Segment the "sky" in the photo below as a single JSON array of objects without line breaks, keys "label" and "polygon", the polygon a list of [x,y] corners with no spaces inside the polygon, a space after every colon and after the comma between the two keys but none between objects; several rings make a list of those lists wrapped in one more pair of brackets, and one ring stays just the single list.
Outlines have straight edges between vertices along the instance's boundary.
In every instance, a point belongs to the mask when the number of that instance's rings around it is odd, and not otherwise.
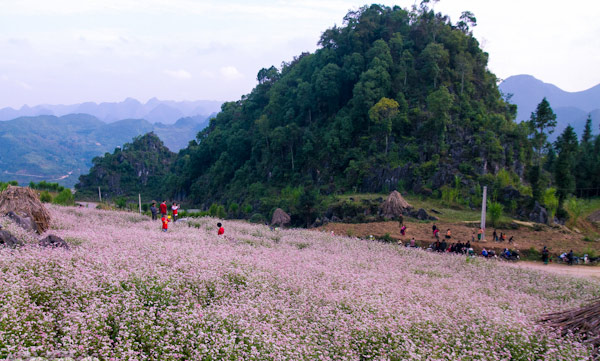
[{"label": "sky", "polygon": [[[113,0],[0,0],[0,108],[44,104],[71,104],[89,101],[119,101],[132,97],[144,102],[153,97],[166,100],[238,100],[257,84],[256,75],[261,68],[280,65],[303,52],[315,52],[321,32],[335,25],[341,25],[345,14],[368,3],[351,0]],[[545,82],[554,84],[567,91],[582,91],[600,83],[600,2],[596,0],[567,1],[561,0],[512,0],[494,1],[472,0],[442,0],[434,5],[434,10],[448,15],[455,23],[464,9],[473,12],[478,21],[473,33],[490,57],[489,68],[501,79],[520,74],[530,74]],[[383,5],[410,8],[416,1],[378,1]]]}]

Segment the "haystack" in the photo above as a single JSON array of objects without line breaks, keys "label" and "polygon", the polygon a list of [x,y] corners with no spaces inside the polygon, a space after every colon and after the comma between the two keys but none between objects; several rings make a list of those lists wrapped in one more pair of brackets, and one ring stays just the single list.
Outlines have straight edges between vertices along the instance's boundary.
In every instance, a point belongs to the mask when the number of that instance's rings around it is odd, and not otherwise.
[{"label": "haystack", "polygon": [[598,352],[600,345],[600,298],[587,306],[579,308],[543,315],[539,321],[547,326],[558,329],[563,336],[572,333],[581,337],[587,343],[591,344]]},{"label": "haystack", "polygon": [[50,214],[39,199],[36,193],[32,189],[25,187],[10,186],[0,194],[0,214],[4,215],[9,212],[13,212],[20,216],[29,217],[33,219],[36,225],[37,231],[40,234],[44,232],[49,228],[50,222]]},{"label": "haystack", "polygon": [[384,218],[389,219],[394,219],[399,218],[405,213],[413,207],[401,196],[401,194],[395,190],[391,192],[386,201],[382,204],[381,209],[381,214]]},{"label": "haystack", "polygon": [[289,215],[284,211],[280,208],[277,208],[274,212],[272,218],[271,224],[273,225],[277,225],[282,226],[289,224],[291,219]]}]

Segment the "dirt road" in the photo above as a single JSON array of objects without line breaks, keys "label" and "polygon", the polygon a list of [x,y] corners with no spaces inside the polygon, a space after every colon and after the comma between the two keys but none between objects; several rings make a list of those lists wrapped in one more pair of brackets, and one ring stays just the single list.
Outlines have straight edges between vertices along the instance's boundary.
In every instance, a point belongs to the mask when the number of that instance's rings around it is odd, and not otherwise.
[{"label": "dirt road", "polygon": [[596,280],[600,280],[600,266],[576,266],[578,265],[571,266],[552,263],[545,265],[542,263],[526,261],[521,261],[514,263],[507,263],[507,265],[518,268],[530,269],[564,275],[579,277],[592,278]]}]

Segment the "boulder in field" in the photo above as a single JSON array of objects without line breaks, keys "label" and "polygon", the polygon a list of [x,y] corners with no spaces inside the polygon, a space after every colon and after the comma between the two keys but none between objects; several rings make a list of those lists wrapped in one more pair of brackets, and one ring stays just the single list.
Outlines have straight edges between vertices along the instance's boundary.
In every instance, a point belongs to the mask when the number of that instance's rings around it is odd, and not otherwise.
[{"label": "boulder in field", "polygon": [[18,246],[22,246],[24,243],[15,237],[9,232],[5,230],[0,230],[0,246],[15,248]]},{"label": "boulder in field", "polygon": [[27,215],[21,216],[12,211],[10,211],[5,215],[12,220],[18,225],[24,229],[28,231],[38,232],[37,231],[37,227],[33,219]]},{"label": "boulder in field", "polygon": [[59,247],[67,249],[67,250],[70,249],[68,243],[61,238],[57,236],[53,235],[49,235],[43,239],[38,242],[39,246],[46,247],[50,247],[55,248]]}]

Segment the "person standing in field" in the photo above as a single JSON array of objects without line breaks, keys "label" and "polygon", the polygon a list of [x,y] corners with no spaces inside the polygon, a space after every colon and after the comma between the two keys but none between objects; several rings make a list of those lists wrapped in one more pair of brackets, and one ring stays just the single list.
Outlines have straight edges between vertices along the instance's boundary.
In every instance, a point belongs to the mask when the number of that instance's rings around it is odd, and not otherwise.
[{"label": "person standing in field", "polygon": [[169,217],[165,214],[161,216],[162,226],[162,230],[163,232],[167,232],[168,230],[168,224],[170,221]]},{"label": "person standing in field", "polygon": [[160,208],[161,218],[164,217],[166,217],[167,213],[167,207],[166,200],[162,200],[164,201],[160,204]]},{"label": "person standing in field", "polygon": [[175,202],[174,201],[171,207],[172,212],[173,222],[176,222],[178,217],[178,211],[179,207],[177,203]]},{"label": "person standing in field", "polygon": [[223,235],[224,233],[224,228],[223,228],[221,223],[219,223],[221,222],[217,223],[218,231],[218,235]]},{"label": "person standing in field", "polygon": [[449,229],[448,228],[446,233],[445,238],[449,240],[450,238],[451,240],[451,230]]},{"label": "person standing in field", "polygon": [[150,208],[151,213],[153,221],[158,219],[157,218],[158,208],[156,206],[156,202],[152,202],[152,204]]},{"label": "person standing in field", "polygon": [[546,246],[545,245],[542,251],[542,259],[543,263],[547,265],[549,260],[549,252]]},{"label": "person standing in field", "polygon": [[483,230],[482,228],[479,228],[478,232],[478,236],[477,237],[478,241],[481,241],[482,240]]}]

